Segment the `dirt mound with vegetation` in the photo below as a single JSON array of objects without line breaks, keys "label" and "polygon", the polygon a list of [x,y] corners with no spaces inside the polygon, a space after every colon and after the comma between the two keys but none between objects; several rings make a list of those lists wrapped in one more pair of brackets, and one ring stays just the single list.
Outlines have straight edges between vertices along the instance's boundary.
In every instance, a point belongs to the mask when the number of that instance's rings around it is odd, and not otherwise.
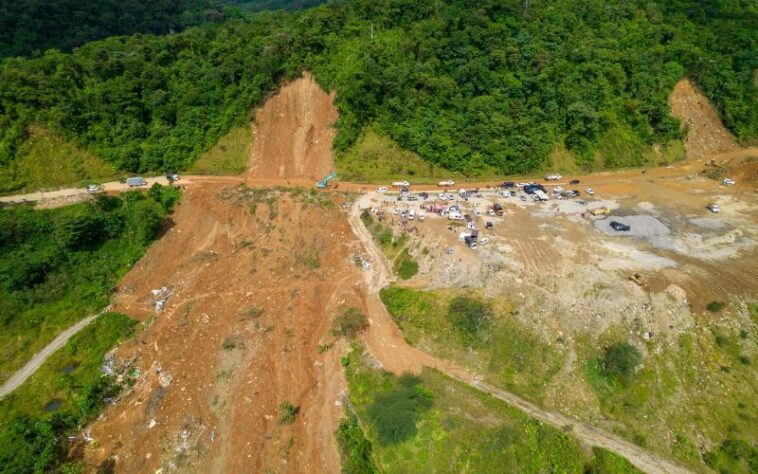
[{"label": "dirt mound with vegetation", "polygon": [[186,472],[339,472],[339,459],[333,435],[343,412],[340,401],[345,385],[338,359],[345,349],[342,342],[329,335],[333,317],[346,305],[361,307],[361,299],[353,285],[359,272],[349,258],[356,242],[338,204],[328,195],[301,190],[255,190],[242,185],[210,184],[188,190],[174,217],[174,224],[119,285],[113,308],[144,321],[146,328],[116,350],[117,364],[132,363],[138,376],[135,385],[91,427],[90,434],[98,442],[87,445],[85,459],[91,468],[115,461],[116,472],[173,472],[177,469]]},{"label": "dirt mound with vegetation", "polygon": [[687,137],[685,142],[688,158],[702,159],[711,155],[733,151],[739,148],[734,136],[724,127],[717,112],[704,95],[687,79],[683,79],[676,84],[669,99],[672,115],[680,119],[683,125],[687,127],[688,131]]},{"label": "dirt mound with vegetation", "polygon": [[260,108],[256,111],[253,129],[254,140],[250,170],[251,176],[255,178],[301,178],[320,179],[334,170],[332,143],[335,135],[334,125],[339,115],[333,104],[333,95],[327,94],[316,82],[311,74],[305,72],[302,77],[284,86]]}]

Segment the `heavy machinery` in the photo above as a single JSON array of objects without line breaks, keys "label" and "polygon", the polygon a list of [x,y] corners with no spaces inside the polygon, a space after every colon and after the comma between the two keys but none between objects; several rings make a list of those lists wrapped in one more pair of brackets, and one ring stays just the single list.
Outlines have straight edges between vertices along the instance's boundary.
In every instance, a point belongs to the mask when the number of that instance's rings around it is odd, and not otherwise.
[{"label": "heavy machinery", "polygon": [[321,189],[327,188],[328,186],[328,182],[333,179],[336,179],[336,173],[332,172],[321,180],[316,182],[316,188]]}]

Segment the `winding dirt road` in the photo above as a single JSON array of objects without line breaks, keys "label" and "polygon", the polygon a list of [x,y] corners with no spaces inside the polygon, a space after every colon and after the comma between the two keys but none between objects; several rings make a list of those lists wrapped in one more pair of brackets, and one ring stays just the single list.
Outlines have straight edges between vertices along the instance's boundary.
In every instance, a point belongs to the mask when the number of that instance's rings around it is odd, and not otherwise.
[{"label": "winding dirt road", "polygon": [[379,290],[390,282],[392,274],[389,263],[360,219],[361,208],[354,203],[349,216],[349,221],[354,233],[361,241],[373,264],[371,270],[364,273],[365,277],[367,305],[370,317],[370,325],[363,337],[368,351],[385,369],[398,375],[405,372],[417,373],[425,366],[436,369],[448,376],[495,397],[531,416],[559,429],[566,429],[585,444],[606,449],[624,457],[643,472],[667,474],[692,472],[672,462],[605,431],[558,413],[546,411],[514,394],[481,381],[474,375],[450,361],[442,360],[409,345],[402,336],[400,330],[391,318],[378,295]]},{"label": "winding dirt road", "polygon": [[110,305],[98,313],[87,317],[74,324],[63,331],[51,342],[39,352],[25,365],[8,379],[0,388],[0,400],[13,391],[21,385],[38,370],[47,359],[54,353],[65,345],[74,335],[87,326],[98,317],[109,310]]}]

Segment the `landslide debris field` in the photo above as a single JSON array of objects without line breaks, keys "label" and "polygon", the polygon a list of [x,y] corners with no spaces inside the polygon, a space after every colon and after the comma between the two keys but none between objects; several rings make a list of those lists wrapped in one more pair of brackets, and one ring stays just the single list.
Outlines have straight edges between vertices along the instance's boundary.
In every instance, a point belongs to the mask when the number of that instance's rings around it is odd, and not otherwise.
[{"label": "landslide debris field", "polygon": [[[436,191],[427,199],[397,201],[397,193],[341,193],[365,187],[340,183],[339,192],[314,192],[312,181],[333,170],[332,126],[337,116],[330,97],[308,75],[286,86],[257,111],[250,171],[241,178],[191,178],[169,228],[117,287],[111,309],[145,322],[145,329],[113,351],[112,365],[135,382],[86,431],[93,441],[82,446],[86,465],[132,472],[339,472],[341,461],[334,434],[350,403],[343,365],[352,345],[330,333],[336,316],[351,307],[368,315],[369,326],[360,339],[367,352],[364,363],[399,375],[428,366],[493,394],[505,389],[535,404],[530,414],[575,436],[582,442],[609,446],[649,472],[671,472],[661,457],[703,472],[705,454],[716,452],[727,435],[756,443],[750,428],[756,410],[754,369],[736,359],[756,360],[756,319],[747,303],[755,301],[758,277],[758,176],[754,150],[735,150],[730,144],[700,151],[719,160],[719,170],[739,180],[737,186],[721,186],[701,159],[646,172],[632,171],[584,176],[577,187],[563,181],[553,184],[582,191],[581,198],[534,202],[522,192],[506,197],[493,187],[443,202]],[[615,340],[627,340],[642,352],[637,390],[600,382],[591,366],[605,346]],[[456,339],[456,329],[443,320],[449,300],[461,295],[493,302],[491,339]],[[461,236],[473,229],[427,210],[432,205],[458,204],[480,234],[477,249],[467,248]],[[380,468],[390,473],[394,467],[390,446],[383,446]],[[541,408],[577,419],[577,428],[561,421]],[[610,228],[612,219],[632,226],[626,234]],[[407,218],[410,210],[425,211],[425,222]],[[488,215],[495,202],[505,208],[502,216]],[[583,421],[613,434],[591,433]],[[715,201],[722,207],[717,215],[704,206]],[[497,328],[507,328],[507,337],[496,339]],[[369,438],[376,442],[374,428],[368,423]],[[708,309],[713,302],[723,303],[716,312]],[[606,207],[610,215],[590,213]]]}]

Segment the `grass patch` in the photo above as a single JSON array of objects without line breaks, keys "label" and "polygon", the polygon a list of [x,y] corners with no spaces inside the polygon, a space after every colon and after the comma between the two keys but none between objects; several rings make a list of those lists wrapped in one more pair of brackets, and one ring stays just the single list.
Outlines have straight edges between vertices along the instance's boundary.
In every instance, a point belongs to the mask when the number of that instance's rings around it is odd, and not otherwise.
[{"label": "grass patch", "polygon": [[280,415],[278,420],[280,425],[288,425],[294,423],[296,417],[299,411],[299,408],[294,406],[288,401],[282,401],[279,406]]},{"label": "grass patch", "polygon": [[196,161],[186,171],[191,174],[226,175],[235,175],[244,172],[247,168],[251,157],[253,137],[251,128],[249,124],[231,129],[229,133],[221,138],[216,145],[198,157]]},{"label": "grass patch", "polygon": [[628,460],[616,454],[599,447],[592,447],[594,459],[585,474],[642,474],[642,472],[631,464]]},{"label": "grass patch", "polygon": [[179,192],[171,188],[155,188],[146,193],[130,192],[117,197],[102,197],[93,202],[46,210],[36,210],[26,207],[0,208],[0,348],[0,382],[5,380],[65,328],[85,316],[96,312],[107,305],[113,287],[142,255],[151,241],[162,231],[167,212],[163,205],[173,206],[176,200],[167,196]]},{"label": "grass patch", "polygon": [[[30,379],[0,402],[0,464],[2,472],[56,472],[55,467],[65,459],[68,452],[68,435],[93,418],[106,402],[106,398],[115,396],[119,390],[112,377],[103,377],[100,368],[105,353],[121,341],[131,336],[137,322],[117,313],[105,313],[76,335],[62,348],[51,356]],[[50,401],[56,401],[57,409],[50,412]]]},{"label": "grass patch", "polygon": [[[404,179],[412,183],[428,183],[450,178],[461,181],[465,176],[460,173],[450,171],[425,161],[418,155],[410,151],[402,149],[390,138],[378,131],[376,127],[372,127],[347,151],[337,156],[335,161],[338,176],[344,181],[371,183]],[[496,179],[497,173],[491,169],[484,169],[476,177],[482,179]]]},{"label": "grass patch", "polygon": [[27,132],[27,138],[20,146],[16,158],[6,167],[0,168],[0,194],[13,194],[67,186],[83,187],[89,184],[114,180],[124,175],[95,155],[55,136],[41,126],[31,126]]},{"label": "grass patch", "polygon": [[563,358],[561,352],[544,342],[510,315],[509,307],[480,298],[474,294],[437,291],[422,291],[405,288],[391,287],[381,291],[380,296],[395,321],[401,328],[404,336],[411,344],[430,348],[436,356],[455,360],[463,365],[484,373],[487,379],[527,398],[538,401],[543,397],[544,386],[559,369]]},{"label": "grass patch", "polygon": [[[383,472],[504,472],[548,472],[583,473],[593,462],[592,457],[585,457],[577,441],[570,435],[528,417],[499,400],[446,377],[435,370],[425,369],[419,377],[396,377],[383,371],[374,369],[366,363],[359,348],[354,348],[345,364],[351,399],[359,417],[364,422],[366,437],[371,443],[377,468]],[[398,417],[401,428],[389,422]],[[377,416],[375,411],[381,411],[383,416]]]},{"label": "grass patch", "polygon": [[417,261],[413,259],[409,253],[407,247],[399,254],[394,263],[394,267],[395,271],[401,279],[406,280],[410,279],[418,273],[418,265]]}]

